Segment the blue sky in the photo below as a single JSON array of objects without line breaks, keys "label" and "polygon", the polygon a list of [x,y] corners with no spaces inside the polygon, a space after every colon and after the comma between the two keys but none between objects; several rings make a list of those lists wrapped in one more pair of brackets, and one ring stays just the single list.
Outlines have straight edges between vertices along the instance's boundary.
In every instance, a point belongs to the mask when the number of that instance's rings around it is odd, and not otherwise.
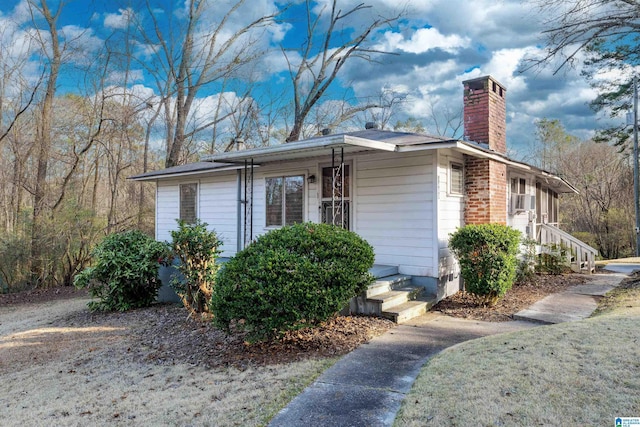
[{"label": "blue sky", "polygon": [[[515,157],[522,158],[535,139],[534,121],[542,118],[559,119],[571,133],[586,139],[597,129],[610,123],[605,117],[596,115],[587,105],[597,94],[579,74],[579,70],[567,70],[554,76],[550,68],[519,73],[524,59],[540,53],[542,42],[540,33],[545,18],[538,15],[535,9],[520,0],[415,0],[406,2],[406,15],[393,27],[388,27],[376,34],[373,44],[377,49],[395,53],[382,56],[375,62],[353,61],[343,68],[339,83],[329,95],[336,97],[363,98],[374,96],[386,87],[406,96],[406,102],[397,109],[397,119],[413,117],[423,122],[429,131],[434,132],[433,111],[440,116],[444,111],[459,112],[462,105],[462,80],[491,74],[507,88],[507,134],[508,146]],[[134,7],[127,11],[128,2],[122,1],[69,0],[59,22],[69,35],[79,34],[78,43],[87,51],[76,59],[79,65],[122,23],[123,14],[142,12]],[[299,2],[284,14],[285,19],[260,37],[260,46],[269,52],[261,61],[255,78],[264,88],[275,91],[287,87],[286,61],[279,46],[295,46],[302,34],[303,10]],[[28,33],[31,23],[25,16],[25,0],[3,0],[0,4],[0,28],[4,28],[5,43],[0,48],[7,47],[7,28],[15,28],[14,38],[19,32]],[[281,7],[281,3],[270,0],[248,0],[239,13],[233,17],[233,25],[238,26]],[[357,28],[377,14],[388,15],[398,11],[397,0],[369,0],[372,8],[350,20],[349,25]],[[77,87],[77,75],[73,66],[66,68],[60,83],[62,91],[74,91]],[[153,91],[153,84],[140,66],[133,82],[141,90]],[[160,0],[153,2],[159,6],[174,3],[174,10],[179,10],[184,1]],[[361,0],[345,0],[340,3],[344,10],[359,4]],[[215,95],[211,88],[201,94],[203,109],[211,107],[203,97]],[[215,8],[229,0],[219,0],[212,3],[211,18],[217,16]],[[330,0],[320,0],[314,3],[316,10],[320,10]],[[8,44],[12,47],[3,57],[18,49],[15,41]],[[115,72],[111,77],[113,84],[118,84],[118,76]],[[54,8],[59,0],[49,0]],[[170,18],[174,20],[180,17],[175,13]],[[291,51],[291,58],[295,58],[296,51]]]}]

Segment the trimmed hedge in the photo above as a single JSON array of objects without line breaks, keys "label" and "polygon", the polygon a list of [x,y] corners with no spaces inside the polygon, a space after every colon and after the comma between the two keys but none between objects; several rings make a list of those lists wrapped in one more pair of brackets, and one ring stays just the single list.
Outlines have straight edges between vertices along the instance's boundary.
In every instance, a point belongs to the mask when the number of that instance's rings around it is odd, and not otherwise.
[{"label": "trimmed hedge", "polygon": [[158,276],[160,261],[166,256],[167,250],[166,245],[137,230],[127,232],[110,234],[103,239],[91,253],[95,261],[95,265],[84,270],[74,278],[74,285],[78,288],[87,287],[91,296],[99,299],[89,303],[89,309],[107,311],[111,310],[124,311],[134,308],[145,307],[150,305],[154,302],[161,283]]},{"label": "trimmed hedge", "polygon": [[351,298],[366,289],[372,278],[368,271],[373,266],[374,256],[372,247],[355,233],[327,224],[304,223],[280,228],[262,236],[222,266],[218,274],[211,303],[215,325],[227,331],[234,327],[247,331],[250,340],[264,340],[285,331],[315,325],[329,318],[345,307]]},{"label": "trimmed hedge", "polygon": [[519,231],[507,226],[498,224],[480,224],[464,226],[451,235],[449,244],[450,248],[459,261],[466,291],[476,295],[482,304],[494,305],[512,286],[515,280],[518,262],[517,256],[522,235]]}]

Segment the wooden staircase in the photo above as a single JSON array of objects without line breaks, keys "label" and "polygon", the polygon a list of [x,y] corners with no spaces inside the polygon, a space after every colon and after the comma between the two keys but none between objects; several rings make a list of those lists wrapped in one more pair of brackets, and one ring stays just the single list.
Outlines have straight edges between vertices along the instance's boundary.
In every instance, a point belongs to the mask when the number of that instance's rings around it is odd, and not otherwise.
[{"label": "wooden staircase", "polygon": [[375,266],[370,272],[377,278],[364,293],[352,300],[349,307],[351,313],[374,315],[385,317],[397,323],[403,323],[426,312],[436,303],[436,297],[427,293],[424,287],[413,283],[411,276],[398,274],[398,267],[380,266]]},{"label": "wooden staircase", "polygon": [[558,245],[566,249],[567,262],[575,272],[592,273],[595,271],[595,259],[598,254],[598,250],[583,242],[566,232],[558,228],[548,224],[540,224],[538,230],[538,241],[541,246],[541,251],[545,251],[544,246],[551,244]]}]

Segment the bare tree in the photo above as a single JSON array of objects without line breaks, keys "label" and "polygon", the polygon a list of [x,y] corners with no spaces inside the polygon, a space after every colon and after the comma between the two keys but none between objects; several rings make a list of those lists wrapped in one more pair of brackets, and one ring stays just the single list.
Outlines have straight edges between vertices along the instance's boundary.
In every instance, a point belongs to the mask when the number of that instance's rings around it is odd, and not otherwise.
[{"label": "bare tree", "polygon": [[366,123],[371,122],[375,123],[383,130],[391,127],[391,122],[397,115],[402,105],[406,103],[407,99],[407,94],[396,91],[389,87],[385,86],[379,93],[376,100],[371,102],[380,105],[377,107],[370,108],[362,112],[361,117],[358,117],[359,128],[363,128]]},{"label": "bare tree", "polygon": [[53,106],[59,74],[62,63],[62,52],[61,43],[58,33],[57,22],[65,5],[64,1],[59,2],[56,10],[51,10],[46,0],[29,0],[28,5],[34,25],[40,17],[44,20],[46,27],[46,33],[42,31],[35,32],[37,42],[40,47],[42,57],[46,62],[47,73],[44,96],[41,103],[40,112],[36,126],[37,165],[33,209],[33,220],[31,258],[33,265],[32,271],[36,280],[43,280],[43,275],[40,256],[41,245],[37,243],[42,230],[43,216],[47,210],[46,195],[47,175],[48,165],[52,143],[51,139],[53,111]]},{"label": "bare tree", "polygon": [[[384,26],[390,25],[398,19],[400,14],[390,18],[376,17],[368,25],[351,36],[347,35],[348,22],[362,12],[372,7],[361,3],[344,12],[338,8],[338,0],[333,0],[327,17],[324,10],[314,16],[311,0],[306,0],[306,12],[307,30],[300,58],[294,60],[284,47],[283,52],[287,61],[293,89],[294,115],[293,126],[285,142],[296,141],[300,139],[307,118],[315,106],[336,79],[341,68],[354,57],[373,62],[373,55],[387,53],[367,46],[375,31]],[[363,109],[377,107],[378,103],[365,106],[356,107],[359,112]],[[322,26],[326,18],[326,28]],[[349,117],[358,112],[354,111]],[[319,40],[319,47],[315,44]]]},{"label": "bare tree", "polygon": [[[542,56],[528,59],[522,71],[541,65],[553,64],[555,74],[567,66],[574,66],[582,59],[583,73],[599,93],[590,105],[597,111],[606,111],[613,117],[621,115],[630,109],[633,90],[631,82],[634,68],[640,65],[640,51],[637,47],[640,40],[640,2],[633,0],[535,0],[531,2],[538,7],[539,15],[548,17],[543,34],[546,38],[546,48]],[[629,139],[629,128],[622,125],[598,131],[595,141],[613,141],[618,145],[625,145]],[[613,71],[606,74],[607,80],[603,80],[601,71]],[[592,79],[596,74],[600,74],[599,79]]]},{"label": "bare tree", "polygon": [[635,245],[635,234],[633,230],[633,175],[628,156],[609,145],[587,141],[569,146],[559,161],[566,178],[578,188],[579,194],[566,196],[562,200],[566,229],[584,239],[599,249],[601,256],[608,259],[630,256]]},{"label": "bare tree", "polygon": [[576,61],[578,53],[582,51],[605,48],[609,53],[617,53],[617,60],[638,62],[640,53],[635,49],[626,49],[632,44],[637,44],[640,33],[640,3],[634,0],[536,0],[532,2],[538,6],[541,16],[549,17],[545,24],[547,28],[542,32],[546,37],[547,44],[545,55],[537,59],[534,64],[548,62],[553,59],[561,59],[554,71],[558,72],[563,67]]},{"label": "bare tree", "polygon": [[138,22],[138,29],[143,38],[143,42],[151,48],[152,60],[147,63],[143,62],[147,70],[155,79],[162,98],[166,128],[167,147],[166,168],[183,163],[182,157],[186,142],[196,134],[213,126],[215,120],[202,124],[194,129],[188,130],[187,126],[196,96],[206,86],[229,77],[262,53],[256,47],[259,40],[257,30],[273,24],[275,18],[279,12],[260,17],[246,24],[235,27],[230,23],[237,15],[246,0],[238,0],[227,10],[221,13],[217,22],[204,22],[204,14],[213,3],[203,0],[185,0],[184,18],[180,25],[173,22],[168,26],[161,22],[159,16],[175,16],[176,11],[168,11],[164,14],[155,13],[156,3],[146,0],[146,17],[152,20],[152,28],[149,32],[144,22]]},{"label": "bare tree", "polygon": [[424,122],[414,117],[409,117],[403,121],[397,121],[394,126],[394,130],[399,131],[419,133],[426,133],[434,135],[454,139],[462,138],[463,123],[462,114],[462,108],[458,109],[452,109],[446,106],[442,106],[440,102],[429,99],[428,104],[428,116]]}]

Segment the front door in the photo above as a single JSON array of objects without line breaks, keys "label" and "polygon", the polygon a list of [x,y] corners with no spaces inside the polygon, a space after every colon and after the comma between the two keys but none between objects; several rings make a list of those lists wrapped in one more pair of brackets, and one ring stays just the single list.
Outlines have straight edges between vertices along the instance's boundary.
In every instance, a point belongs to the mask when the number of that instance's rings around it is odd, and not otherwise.
[{"label": "front door", "polygon": [[345,164],[345,165],[333,167],[322,167],[322,197],[321,206],[322,222],[339,226],[345,229],[350,229],[350,166]]}]

